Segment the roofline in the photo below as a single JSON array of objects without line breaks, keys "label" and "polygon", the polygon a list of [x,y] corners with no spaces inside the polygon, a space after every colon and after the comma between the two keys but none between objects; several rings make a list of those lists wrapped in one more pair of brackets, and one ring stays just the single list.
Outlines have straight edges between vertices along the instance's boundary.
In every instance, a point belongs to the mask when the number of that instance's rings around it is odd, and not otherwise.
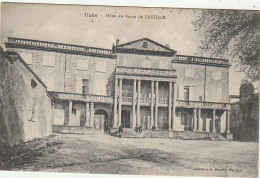
[{"label": "roofline", "polygon": [[[115,59],[116,57],[116,55],[112,50],[108,49],[92,47],[79,45],[70,44],[53,42],[47,41],[35,40],[20,38],[8,37],[8,42],[5,42],[6,49],[7,48],[17,48],[34,49],[48,51],[52,51],[64,53],[82,55],[91,56],[107,58]],[[23,40],[31,42],[47,43],[47,46],[38,45],[30,44],[19,43],[14,40]],[[59,45],[63,45],[69,47],[73,47],[72,49],[65,48],[61,48],[57,47]],[[81,48],[81,50],[77,50],[73,49],[74,48]],[[101,50],[101,52],[96,52],[96,50]],[[104,52],[106,53],[102,53],[102,49]],[[53,46],[54,44],[54,48]]]},{"label": "roofline", "polygon": [[117,46],[117,49],[119,46],[119,48],[124,46],[129,45],[133,43],[138,42],[143,40],[147,40],[150,41],[150,42],[155,44],[163,48],[172,52],[173,53],[174,53],[178,52],[174,50],[167,47],[163,45],[148,38],[142,38],[137,40],[136,40],[125,43]]},{"label": "roofline", "polygon": [[[176,59],[175,57],[172,61],[174,63],[191,64],[201,65],[208,66],[224,67],[227,68],[231,67],[231,66],[228,59],[222,59],[206,57],[197,56],[181,55],[175,55]],[[220,63],[218,62],[210,62],[207,60],[212,60],[221,61]]]},{"label": "roofline", "polygon": [[111,51],[113,50],[103,48],[99,48],[95,47],[87,46],[78,45],[66,43],[62,43],[51,41],[40,40],[30,39],[23,38],[11,37],[7,37],[8,39],[8,43],[9,41],[9,39],[13,39],[24,40],[28,40],[36,42],[52,43],[54,44],[67,45],[78,47],[85,47],[101,50],[106,50]]},{"label": "roofline", "polygon": [[229,62],[229,59],[217,58],[208,57],[198,56],[184,55],[176,54],[176,57],[180,56],[181,57],[182,56],[187,57],[191,57],[204,58],[212,59],[216,60],[220,60]]}]

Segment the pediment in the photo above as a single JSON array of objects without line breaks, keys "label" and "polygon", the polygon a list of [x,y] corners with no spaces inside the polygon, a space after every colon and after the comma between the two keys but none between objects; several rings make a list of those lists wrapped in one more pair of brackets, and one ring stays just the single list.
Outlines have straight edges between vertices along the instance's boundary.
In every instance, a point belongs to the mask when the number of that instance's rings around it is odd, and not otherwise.
[{"label": "pediment", "polygon": [[154,41],[147,38],[145,38],[137,40],[122,44],[117,47],[120,49],[132,50],[143,51],[151,51],[165,53],[175,53],[177,52],[169,48]]}]

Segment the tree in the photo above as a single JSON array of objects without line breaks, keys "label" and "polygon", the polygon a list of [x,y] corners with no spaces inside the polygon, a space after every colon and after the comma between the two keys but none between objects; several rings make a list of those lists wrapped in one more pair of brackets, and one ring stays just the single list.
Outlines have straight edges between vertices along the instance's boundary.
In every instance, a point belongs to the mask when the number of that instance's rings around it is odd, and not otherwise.
[{"label": "tree", "polygon": [[201,45],[199,48],[200,53],[211,53],[211,57],[229,58],[236,63],[236,68],[245,73],[248,80],[252,82],[258,79],[259,71],[259,37],[260,17],[260,13],[257,11],[235,10],[196,10],[195,13],[198,14],[198,19],[193,22],[195,29],[198,33],[201,40]]}]

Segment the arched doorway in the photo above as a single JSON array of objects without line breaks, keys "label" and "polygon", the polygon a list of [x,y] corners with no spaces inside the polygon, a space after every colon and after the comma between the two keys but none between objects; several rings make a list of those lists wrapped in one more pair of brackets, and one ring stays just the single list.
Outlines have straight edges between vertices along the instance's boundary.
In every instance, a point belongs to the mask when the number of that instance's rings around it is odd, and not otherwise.
[{"label": "arched doorway", "polygon": [[101,109],[100,109],[96,111],[95,110],[94,117],[94,129],[101,132],[107,132],[108,130],[109,123],[108,118],[108,114],[105,110]]},{"label": "arched doorway", "polygon": [[128,110],[122,110],[121,115],[121,123],[123,128],[130,128],[130,111]]}]

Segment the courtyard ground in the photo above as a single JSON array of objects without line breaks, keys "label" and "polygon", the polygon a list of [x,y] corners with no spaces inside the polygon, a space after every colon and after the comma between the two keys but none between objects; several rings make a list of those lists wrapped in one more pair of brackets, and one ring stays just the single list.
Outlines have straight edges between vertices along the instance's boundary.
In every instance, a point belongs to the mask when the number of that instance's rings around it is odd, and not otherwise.
[{"label": "courtyard ground", "polygon": [[224,176],[257,177],[258,161],[258,143],[248,142],[223,141],[203,140],[179,140],[173,139],[151,138],[140,139],[132,138],[119,138],[106,135],[83,135],[61,134],[55,134],[47,138],[31,141],[12,148],[12,154],[9,149],[2,149],[0,155],[0,169],[6,170],[42,171],[55,172],[88,173],[111,174],[128,174],[151,175],[166,175],[213,176]]}]

